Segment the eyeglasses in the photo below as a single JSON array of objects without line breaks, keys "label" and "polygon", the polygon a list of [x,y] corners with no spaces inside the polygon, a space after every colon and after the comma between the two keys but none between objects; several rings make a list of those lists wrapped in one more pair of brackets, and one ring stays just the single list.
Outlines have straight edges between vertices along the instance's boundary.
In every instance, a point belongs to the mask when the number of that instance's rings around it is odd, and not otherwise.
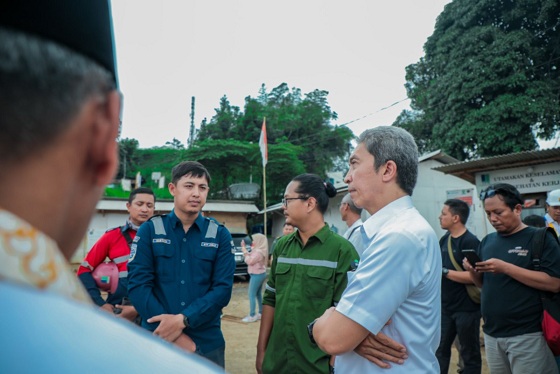
[{"label": "eyeglasses", "polygon": [[283,206],[286,207],[288,206],[288,202],[292,200],[306,200],[310,198],[308,197],[296,197],[294,198],[283,198],[282,201]]},{"label": "eyeglasses", "polygon": [[[488,187],[488,188],[482,191],[481,191],[479,196],[481,201],[483,201],[488,198],[490,198],[496,195],[496,190],[492,187]],[[497,190],[499,190],[498,188]]]},{"label": "eyeglasses", "polygon": [[508,196],[517,198],[521,201],[521,197],[518,194],[513,191],[511,191],[507,188],[491,186],[489,186],[489,187],[482,191],[481,192],[479,196],[481,201],[483,201],[488,198],[490,198],[498,194],[505,196]]}]

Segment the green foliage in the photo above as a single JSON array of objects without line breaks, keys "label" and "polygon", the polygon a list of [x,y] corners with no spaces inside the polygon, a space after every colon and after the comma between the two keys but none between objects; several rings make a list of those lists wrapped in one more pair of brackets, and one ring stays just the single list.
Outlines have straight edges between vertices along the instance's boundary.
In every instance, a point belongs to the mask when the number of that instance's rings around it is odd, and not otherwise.
[{"label": "green foliage", "polygon": [[[197,143],[185,152],[184,158],[201,162],[209,171],[212,177],[210,197],[214,199],[225,198],[227,194],[227,187],[235,183],[250,182],[262,184],[263,179],[262,172],[262,161],[259,144],[232,140],[204,140]],[[288,182],[296,175],[304,172],[304,165],[297,157],[300,148],[289,144],[269,145],[269,162],[267,166],[267,198],[280,200]],[[260,206],[260,201],[255,202]]]},{"label": "green foliage", "polygon": [[[341,167],[341,160],[347,160],[350,150],[350,141],[355,137],[347,127],[334,126],[329,122],[338,117],[331,109],[327,102],[328,91],[316,90],[304,95],[296,88],[291,89],[284,83],[268,92],[263,84],[257,98],[246,97],[244,111],[230,104],[226,96],[222,97],[214,117],[209,121],[203,120],[193,145],[187,149],[175,138],[164,146],[148,149],[138,149],[138,142],[133,139],[123,139],[121,148],[127,147],[123,165],[127,165],[126,176],[133,179],[139,171],[144,179],[143,186],[153,188],[158,198],[171,198],[166,188],[158,191],[157,183],[151,180],[152,172],[160,172],[166,179],[166,184],[171,181],[171,168],[183,160],[195,160],[201,162],[209,171],[212,177],[209,199],[227,199],[227,187],[235,183],[251,182],[263,185],[263,172],[259,141],[263,120],[266,116],[268,147],[268,161],[266,172],[267,203],[272,204],[281,200],[286,186],[294,176],[306,172],[315,173],[325,178],[327,171]],[[120,194],[117,188],[107,190],[108,194]],[[262,208],[262,197],[254,202]]]},{"label": "green foliage", "polygon": [[[323,176],[333,167],[336,158],[348,156],[350,148],[350,142],[354,136],[349,128],[330,125],[330,121],[338,117],[331,109],[327,102],[328,91],[315,90],[302,96],[301,90],[295,88],[289,89],[286,82],[268,92],[262,85],[258,98],[246,97],[244,113],[237,107],[231,106],[225,95],[220,102],[220,108],[216,109],[216,114],[208,123],[204,123],[197,135],[198,142],[210,139],[232,139],[248,142],[258,142],[260,134],[263,118],[266,117],[268,143],[270,146],[288,143],[299,146],[298,158],[304,165],[306,171]],[[269,161],[273,156],[269,155]]]},{"label": "green foliage", "polygon": [[438,18],[434,32],[425,43],[425,56],[416,63],[406,68],[406,88],[411,101],[412,110],[402,112],[394,124],[409,130],[418,141],[421,151],[440,149],[461,160],[535,149],[537,145],[535,138],[550,139],[560,128],[560,35],[560,2],[552,0],[505,0],[498,2],[491,0],[474,1],[456,0],[446,6]]},{"label": "green foliage", "polygon": [[178,150],[186,148],[184,146],[178,139],[174,138],[173,139],[172,141],[168,141],[165,143],[165,147],[174,149]]}]

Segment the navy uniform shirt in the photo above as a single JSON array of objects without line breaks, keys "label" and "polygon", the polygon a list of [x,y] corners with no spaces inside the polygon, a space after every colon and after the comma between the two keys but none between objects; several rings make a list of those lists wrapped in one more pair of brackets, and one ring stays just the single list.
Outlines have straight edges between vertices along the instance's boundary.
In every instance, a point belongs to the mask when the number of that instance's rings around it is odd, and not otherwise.
[{"label": "navy uniform shirt", "polygon": [[186,234],[180,221],[173,211],[167,215],[153,217],[141,226],[133,243],[128,267],[129,285],[129,297],[142,318],[142,326],[153,332],[159,323],[146,323],[147,319],[160,314],[183,314],[188,317],[190,327],[182,331],[194,340],[199,350],[204,353],[223,347],[225,343],[220,326],[220,311],[228,304],[231,297],[235,267],[231,235],[227,229],[213,220],[199,215]]}]

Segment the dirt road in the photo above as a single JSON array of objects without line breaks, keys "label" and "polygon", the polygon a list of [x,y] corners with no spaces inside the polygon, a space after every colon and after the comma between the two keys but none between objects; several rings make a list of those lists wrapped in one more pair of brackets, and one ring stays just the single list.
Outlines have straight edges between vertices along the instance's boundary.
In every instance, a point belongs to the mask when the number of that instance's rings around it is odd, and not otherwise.
[{"label": "dirt road", "polygon": [[[226,372],[233,374],[251,374],[256,373],[254,367],[256,351],[256,344],[259,330],[260,322],[250,323],[244,323],[240,320],[247,315],[249,310],[249,306],[247,294],[248,281],[242,281],[236,277],[233,291],[232,298],[228,306],[223,310],[222,327],[226,342]],[[457,367],[457,353],[454,348],[452,351],[452,361],[450,367],[449,373],[456,373]],[[484,349],[482,347],[483,361],[482,374],[489,374],[485,361]]]}]

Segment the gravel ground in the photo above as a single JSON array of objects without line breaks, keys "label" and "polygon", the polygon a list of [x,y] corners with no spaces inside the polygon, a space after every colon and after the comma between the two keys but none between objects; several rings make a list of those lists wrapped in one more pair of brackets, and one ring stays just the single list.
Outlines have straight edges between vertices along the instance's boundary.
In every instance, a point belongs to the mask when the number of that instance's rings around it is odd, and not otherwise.
[{"label": "gravel ground", "polygon": [[[226,372],[233,374],[248,374],[256,373],[255,367],[256,345],[258,337],[260,322],[250,323],[244,323],[240,320],[247,315],[249,310],[249,304],[247,294],[248,281],[236,277],[231,300],[228,306],[223,310],[222,327],[226,342]],[[452,349],[452,361],[450,367],[449,373],[457,373],[457,353],[455,349]],[[482,374],[490,374],[486,365],[484,348],[481,348],[483,361]]]}]

